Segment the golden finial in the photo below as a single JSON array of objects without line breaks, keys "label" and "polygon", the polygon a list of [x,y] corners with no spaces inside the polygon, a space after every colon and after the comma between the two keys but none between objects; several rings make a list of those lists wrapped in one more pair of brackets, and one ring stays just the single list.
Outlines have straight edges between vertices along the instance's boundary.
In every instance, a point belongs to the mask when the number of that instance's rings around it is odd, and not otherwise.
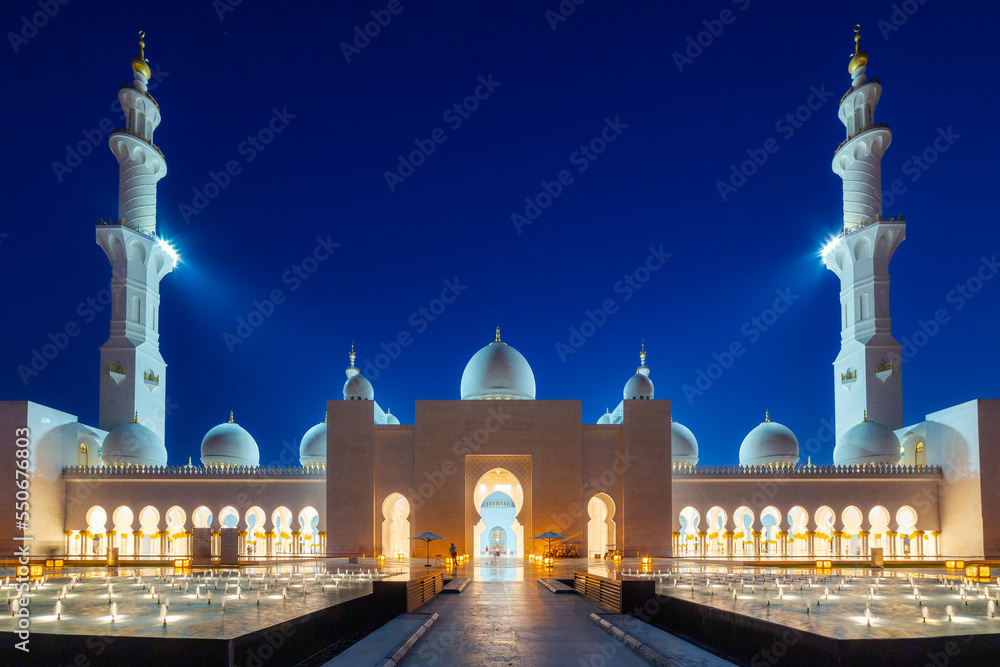
[{"label": "golden finial", "polygon": [[134,416],[134,420],[133,423],[135,424],[139,424],[137,411],[136,411]]},{"label": "golden finial", "polygon": [[192,459],[189,455],[189,461],[188,466],[191,467],[192,467]]},{"label": "golden finial", "polygon": [[498,325],[496,328],[496,337],[494,343],[499,344],[503,343],[500,337],[500,328]]},{"label": "golden finial", "polygon": [[860,35],[861,25],[857,23],[854,29],[855,35],[855,51],[849,63],[848,69],[849,73],[853,75],[856,70],[866,65],[867,61],[867,53],[860,50]]},{"label": "golden finial", "polygon": [[765,413],[765,422],[770,422],[769,415],[769,410],[766,410]]},{"label": "golden finial", "polygon": [[811,461],[811,455],[807,457],[807,467],[811,467],[812,466]]},{"label": "golden finial", "polygon": [[324,419],[324,423],[327,423],[328,419],[328,411],[329,410],[325,411]]},{"label": "golden finial", "polygon": [[235,423],[234,421],[234,417],[232,409],[230,412],[229,423]]},{"label": "golden finial", "polygon": [[862,423],[864,423],[868,421],[867,418],[867,413],[866,409],[864,410],[863,411],[863,419]]},{"label": "golden finial", "polygon": [[351,350],[349,354],[350,364],[353,368],[356,357],[356,355],[354,349],[354,342],[352,339],[351,344]]},{"label": "golden finial", "polygon": [[641,343],[641,347],[640,356],[641,365],[645,365],[645,361],[646,355],[644,347],[644,338]]},{"label": "golden finial", "polygon": [[144,38],[145,34],[144,31],[140,31],[139,36],[140,37],[139,42],[140,51],[139,56],[132,59],[131,63],[133,71],[141,74],[148,80],[151,76],[151,72],[144,56]]}]

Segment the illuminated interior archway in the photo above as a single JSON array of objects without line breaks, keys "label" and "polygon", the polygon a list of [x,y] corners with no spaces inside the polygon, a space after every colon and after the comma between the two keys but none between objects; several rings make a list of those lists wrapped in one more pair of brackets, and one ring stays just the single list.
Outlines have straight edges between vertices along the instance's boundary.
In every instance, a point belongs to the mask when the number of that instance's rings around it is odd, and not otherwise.
[{"label": "illuminated interior archway", "polygon": [[410,531],[409,513],[411,509],[408,501],[401,493],[395,492],[386,497],[382,504],[382,553],[390,560],[396,559],[399,553],[408,558],[411,554]]},{"label": "illuminated interior archway", "polygon": [[134,551],[132,535],[132,524],[134,519],[134,515],[131,509],[127,506],[123,505],[116,509],[112,516],[113,523],[116,534],[112,546],[119,548],[119,555],[132,555]]},{"label": "illuminated interior archway", "polygon": [[525,541],[523,524],[518,518],[524,503],[524,493],[521,483],[514,474],[503,468],[496,468],[481,476],[476,483],[473,495],[473,503],[477,513],[477,522],[473,528],[473,554],[480,557],[484,555],[483,549],[488,546],[488,535],[483,536],[487,529],[494,525],[487,526],[483,519],[483,502],[492,494],[499,492],[506,495],[514,505],[513,519],[509,526],[503,526],[514,538],[515,549],[513,555],[517,557],[523,557],[527,548]]},{"label": "illuminated interior archway", "polygon": [[143,535],[140,541],[140,553],[148,555],[157,555],[160,553],[159,544],[159,540],[156,536],[159,530],[160,513],[154,506],[146,506],[139,512],[139,519],[140,529]]},{"label": "illuminated interior archway", "polygon": [[588,554],[592,556],[598,554],[603,558],[609,547],[617,543],[617,533],[614,518],[616,511],[615,504],[612,498],[604,493],[598,493],[591,498],[588,504]]}]

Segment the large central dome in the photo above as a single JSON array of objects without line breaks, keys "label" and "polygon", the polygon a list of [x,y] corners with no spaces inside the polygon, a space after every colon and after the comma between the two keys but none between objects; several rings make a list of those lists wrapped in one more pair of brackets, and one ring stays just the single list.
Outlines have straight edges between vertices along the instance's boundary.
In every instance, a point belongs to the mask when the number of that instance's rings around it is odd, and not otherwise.
[{"label": "large central dome", "polygon": [[501,341],[498,326],[495,341],[481,349],[470,359],[463,373],[461,384],[461,400],[486,400],[491,399],[534,400],[536,387],[533,373],[526,359],[514,348]]}]

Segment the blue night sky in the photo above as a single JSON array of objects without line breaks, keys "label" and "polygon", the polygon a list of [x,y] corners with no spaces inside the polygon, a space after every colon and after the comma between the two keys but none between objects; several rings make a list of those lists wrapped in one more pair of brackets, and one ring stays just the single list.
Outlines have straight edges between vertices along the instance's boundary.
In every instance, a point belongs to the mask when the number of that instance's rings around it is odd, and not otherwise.
[{"label": "blue night sky", "polygon": [[[184,262],[161,283],[161,351],[168,364],[167,446],[171,464],[196,460],[204,432],[234,415],[259,443],[266,464],[323,417],[326,399],[340,398],[350,343],[356,341],[359,365],[382,363],[370,377],[379,405],[411,424],[416,399],[456,399],[465,362],[502,327],[502,338],[525,355],[535,372],[538,399],[579,399],[588,423],[619,402],[644,338],[657,394],[700,441],[702,464],[735,464],[740,443],[766,411],[807,442],[833,414],[832,362],[839,349],[838,279],[821,265],[816,251],[842,226],[841,182],[829,166],[845,131],[835,112],[848,87],[854,23],[861,22],[869,76],[881,78],[884,91],[874,120],[891,124],[894,138],[881,167],[887,214],[906,214],[907,237],[891,263],[893,328],[897,340],[914,342],[903,372],[905,423],[975,397],[997,397],[1000,279],[967,285],[1000,250],[994,193],[998,139],[996,4],[908,2],[766,3],[756,0],[676,3],[586,1],[556,22],[558,0],[535,3],[325,2],[275,3],[67,3],[39,29],[25,26],[43,3],[19,0],[3,5],[3,221],[0,242],[4,318],[0,397],[48,404],[98,424],[98,349],[108,335],[107,315],[83,306],[109,284],[110,266],[94,238],[96,219],[117,217],[118,169],[103,128],[122,124],[113,106],[143,30],[162,120],[155,138],[170,167],[158,190],[158,232],[179,248]],[[82,330],[41,372],[25,379],[17,368],[71,322]],[[239,321],[277,289],[284,300],[236,342]],[[374,12],[388,24],[348,49]],[[948,319],[933,336],[913,336],[940,309]],[[711,365],[737,342],[743,351],[724,371]],[[311,261],[319,240],[336,246],[325,262]],[[733,168],[757,156],[749,177],[731,180]],[[832,439],[812,461],[832,461]]]}]

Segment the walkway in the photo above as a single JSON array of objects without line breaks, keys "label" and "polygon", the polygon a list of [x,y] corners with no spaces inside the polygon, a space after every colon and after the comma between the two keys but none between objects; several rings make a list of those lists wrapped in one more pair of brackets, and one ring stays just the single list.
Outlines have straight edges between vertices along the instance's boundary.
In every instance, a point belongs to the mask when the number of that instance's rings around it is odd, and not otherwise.
[{"label": "walkway", "polygon": [[525,665],[567,666],[596,665],[646,666],[646,662],[613,638],[589,618],[589,614],[600,609],[578,596],[553,594],[535,581],[472,581],[460,595],[440,595],[421,609],[421,613],[438,613],[440,617],[403,663],[406,667],[437,665],[481,665],[488,663],[516,666]]}]

